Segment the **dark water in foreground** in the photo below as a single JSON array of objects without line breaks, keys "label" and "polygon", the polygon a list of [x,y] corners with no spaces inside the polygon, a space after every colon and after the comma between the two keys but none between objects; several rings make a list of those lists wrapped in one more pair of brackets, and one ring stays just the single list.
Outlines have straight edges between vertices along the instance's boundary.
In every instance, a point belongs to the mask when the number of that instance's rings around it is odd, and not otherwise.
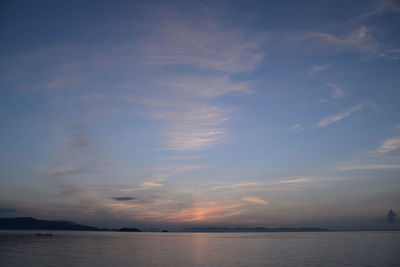
[{"label": "dark water in foreground", "polygon": [[11,231],[0,231],[0,266],[135,266],[171,266],[176,267],[183,266],[187,267],[196,266],[400,266],[400,232],[355,232],[291,233],[129,233],[107,232],[77,232],[53,231],[54,237],[37,237],[30,231],[15,232]]}]

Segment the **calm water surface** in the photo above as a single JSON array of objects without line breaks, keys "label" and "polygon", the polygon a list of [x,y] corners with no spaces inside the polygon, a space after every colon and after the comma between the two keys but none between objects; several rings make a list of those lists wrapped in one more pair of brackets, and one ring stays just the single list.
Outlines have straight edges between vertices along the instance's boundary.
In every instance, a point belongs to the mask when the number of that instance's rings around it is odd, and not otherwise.
[{"label": "calm water surface", "polygon": [[53,231],[53,237],[36,237],[32,231],[0,231],[0,266],[172,266],[176,267],[183,266],[187,267],[196,266],[400,266],[400,232],[357,232],[305,233],[134,233]]}]

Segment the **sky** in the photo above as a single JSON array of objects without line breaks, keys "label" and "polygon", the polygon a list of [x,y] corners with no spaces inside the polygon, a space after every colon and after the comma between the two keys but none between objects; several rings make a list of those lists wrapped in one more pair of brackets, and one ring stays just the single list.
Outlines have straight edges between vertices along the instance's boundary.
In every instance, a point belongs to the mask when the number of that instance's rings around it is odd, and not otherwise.
[{"label": "sky", "polygon": [[287,226],[354,227],[386,227],[385,216],[390,209],[400,213],[400,2],[391,0],[355,1],[96,1],[17,1],[1,1],[0,11],[0,217],[28,216],[43,219],[63,219],[103,227],[127,227],[252,226],[275,227]]}]

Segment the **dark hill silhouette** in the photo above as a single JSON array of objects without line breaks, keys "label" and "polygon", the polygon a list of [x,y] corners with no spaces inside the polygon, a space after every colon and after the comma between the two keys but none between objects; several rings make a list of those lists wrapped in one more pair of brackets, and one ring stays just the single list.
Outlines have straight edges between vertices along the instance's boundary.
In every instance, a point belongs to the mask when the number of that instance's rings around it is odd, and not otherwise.
[{"label": "dark hill silhouette", "polygon": [[0,218],[0,229],[17,230],[67,230],[90,231],[96,231],[103,230],[98,228],[81,224],[74,223],[69,221],[61,220],[60,221],[54,220],[38,220],[31,217],[19,217],[17,218]]},{"label": "dark hill silhouette", "polygon": [[136,228],[122,228],[118,231],[123,232],[140,232],[142,231]]}]

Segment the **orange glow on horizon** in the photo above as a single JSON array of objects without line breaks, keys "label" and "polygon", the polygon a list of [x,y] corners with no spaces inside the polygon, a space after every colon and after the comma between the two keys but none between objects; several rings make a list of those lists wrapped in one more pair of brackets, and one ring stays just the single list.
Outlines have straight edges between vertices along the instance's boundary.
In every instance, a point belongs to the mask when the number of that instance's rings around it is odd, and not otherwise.
[{"label": "orange glow on horizon", "polygon": [[154,219],[158,221],[167,222],[204,222],[227,218],[233,216],[238,215],[243,212],[237,208],[243,207],[243,204],[237,203],[231,203],[221,204],[218,202],[200,202],[195,204],[191,207],[182,209],[178,211],[168,212],[164,212],[156,211],[146,212],[138,217],[141,219]]}]

